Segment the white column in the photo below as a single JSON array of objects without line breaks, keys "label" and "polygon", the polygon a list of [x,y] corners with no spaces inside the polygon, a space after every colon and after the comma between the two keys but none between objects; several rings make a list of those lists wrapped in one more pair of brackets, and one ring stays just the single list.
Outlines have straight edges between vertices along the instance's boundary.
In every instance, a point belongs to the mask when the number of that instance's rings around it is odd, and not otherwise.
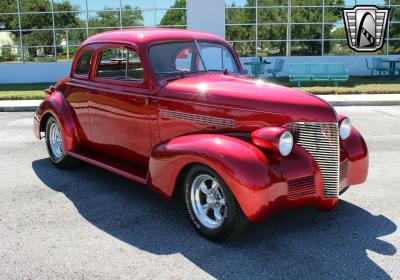
[{"label": "white column", "polygon": [[187,12],[187,29],[208,32],[225,38],[225,0],[186,0]]}]

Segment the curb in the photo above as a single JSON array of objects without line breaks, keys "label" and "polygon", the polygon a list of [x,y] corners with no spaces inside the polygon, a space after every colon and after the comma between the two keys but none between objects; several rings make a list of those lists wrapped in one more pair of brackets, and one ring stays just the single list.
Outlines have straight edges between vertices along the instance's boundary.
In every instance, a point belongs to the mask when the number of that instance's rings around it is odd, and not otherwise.
[{"label": "curb", "polygon": [[341,101],[338,100],[334,101],[327,101],[330,105],[335,106],[399,106],[400,104],[400,100],[386,100],[366,101]]},{"label": "curb", "polygon": [[0,112],[35,112],[37,107],[38,106],[8,106],[4,107],[0,107]]},{"label": "curb", "polygon": [[[400,99],[398,100],[330,100],[323,99],[328,103],[333,106],[400,106]],[[35,112],[37,107],[38,106],[30,105],[24,105],[22,106],[0,106],[0,112]]]}]

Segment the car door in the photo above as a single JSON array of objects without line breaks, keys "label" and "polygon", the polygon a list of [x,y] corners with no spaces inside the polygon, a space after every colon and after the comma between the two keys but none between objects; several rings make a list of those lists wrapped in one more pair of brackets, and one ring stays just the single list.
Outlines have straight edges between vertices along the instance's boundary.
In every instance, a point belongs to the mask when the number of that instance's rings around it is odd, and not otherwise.
[{"label": "car door", "polygon": [[149,111],[148,100],[150,92],[144,78],[142,64],[139,57],[134,49],[125,46],[113,45],[100,49],[97,60],[97,64],[93,79],[93,85],[90,96],[89,105],[89,111],[92,135],[92,146],[99,152],[114,158],[125,160],[143,166],[147,165],[151,147],[150,140],[149,117]]}]

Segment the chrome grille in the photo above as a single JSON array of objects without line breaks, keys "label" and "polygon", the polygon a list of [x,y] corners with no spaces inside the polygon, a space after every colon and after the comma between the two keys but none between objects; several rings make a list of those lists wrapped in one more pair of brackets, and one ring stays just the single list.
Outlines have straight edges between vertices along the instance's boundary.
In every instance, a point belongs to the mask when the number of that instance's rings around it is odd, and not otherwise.
[{"label": "chrome grille", "polygon": [[315,179],[313,175],[309,176],[294,179],[288,180],[288,195],[289,199],[294,199],[301,198],[305,196],[314,194],[315,192]]},{"label": "chrome grille", "polygon": [[300,122],[288,124],[288,127],[292,130],[294,137],[294,141],[310,153],[319,165],[322,174],[324,186],[324,196],[328,198],[338,197],[339,189],[339,146],[338,123]]}]

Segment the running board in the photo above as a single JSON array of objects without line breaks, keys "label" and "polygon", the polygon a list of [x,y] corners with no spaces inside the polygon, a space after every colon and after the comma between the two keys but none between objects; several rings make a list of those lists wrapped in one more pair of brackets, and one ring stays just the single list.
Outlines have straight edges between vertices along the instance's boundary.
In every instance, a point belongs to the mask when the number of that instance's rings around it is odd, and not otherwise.
[{"label": "running board", "polygon": [[104,156],[84,151],[72,152],[68,151],[67,154],[73,157],[89,163],[96,166],[104,169],[132,180],[142,184],[146,184],[147,182],[146,176],[147,172],[144,168],[139,168],[135,166],[129,164],[123,161],[119,161],[115,159]]}]

